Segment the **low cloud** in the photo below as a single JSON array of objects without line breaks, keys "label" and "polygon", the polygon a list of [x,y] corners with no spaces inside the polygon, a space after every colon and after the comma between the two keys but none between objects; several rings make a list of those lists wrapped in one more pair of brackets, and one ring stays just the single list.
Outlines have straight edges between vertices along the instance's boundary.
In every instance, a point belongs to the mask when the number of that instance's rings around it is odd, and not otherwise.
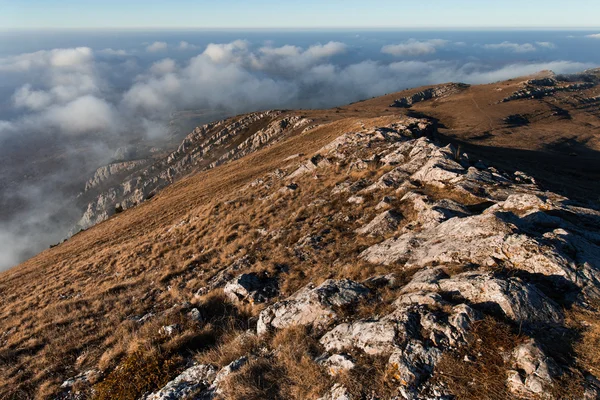
[{"label": "low cloud", "polygon": [[191,44],[185,41],[181,41],[178,46],[177,48],[180,50],[195,50],[199,48],[198,46]]},{"label": "low cloud", "polygon": [[491,50],[501,50],[518,53],[522,53],[533,52],[537,50],[537,49],[533,44],[527,43],[522,44],[509,42],[505,41],[497,44],[487,44],[482,47]]},{"label": "low cloud", "polygon": [[166,42],[157,41],[147,46],[146,49],[147,52],[161,52],[167,50],[168,46]]},{"label": "low cloud", "polygon": [[41,124],[48,125],[68,134],[103,133],[107,133],[113,131],[115,124],[118,122],[116,113],[111,105],[104,100],[90,95],[86,95],[64,105],[50,107],[44,113],[40,115],[39,121]]},{"label": "low cloud", "polygon": [[401,56],[419,56],[428,55],[436,53],[437,49],[446,45],[450,42],[446,41],[448,40],[436,39],[421,41],[411,39],[403,43],[383,46],[381,50],[382,53],[400,57]]},{"label": "low cloud", "polygon": [[587,38],[600,39],[600,33],[596,34],[594,34],[586,35]]},{"label": "low cloud", "polygon": [[556,48],[556,46],[554,43],[550,42],[542,42],[538,41],[537,43],[536,41],[536,45],[543,48],[552,49]]},{"label": "low cloud", "polygon": [[99,50],[98,53],[106,55],[115,56],[126,56],[128,55],[127,51],[120,49],[104,48],[106,49]]},{"label": "low cloud", "polygon": [[93,51],[88,47],[80,47],[76,48],[46,50],[35,52],[0,58],[0,72],[22,72],[51,67],[55,67],[64,69],[75,70],[88,67],[93,60]]}]

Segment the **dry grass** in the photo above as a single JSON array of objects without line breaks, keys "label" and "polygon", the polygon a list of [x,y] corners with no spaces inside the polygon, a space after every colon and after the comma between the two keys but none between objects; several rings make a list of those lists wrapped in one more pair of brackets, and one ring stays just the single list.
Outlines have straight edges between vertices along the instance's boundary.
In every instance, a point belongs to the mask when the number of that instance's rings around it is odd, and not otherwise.
[{"label": "dry grass", "polygon": [[[444,353],[434,372],[434,379],[442,383],[460,400],[504,400],[512,397],[506,386],[507,369],[503,356],[510,353],[519,343],[523,339],[513,333],[511,328],[507,325],[499,322],[487,316],[483,321],[474,324],[468,346],[455,353]],[[465,361],[465,356],[469,357],[471,361]]]},{"label": "dry grass", "polygon": [[169,382],[179,369],[179,359],[161,354],[155,350],[150,352],[144,352],[138,351],[130,355],[105,379],[99,384],[95,386],[94,400],[136,400],[143,394],[157,389]]},{"label": "dry grass", "polygon": [[321,353],[321,349],[317,342],[304,327],[295,327],[278,332],[271,340],[270,346],[274,349],[272,355],[253,357],[238,373],[230,375],[224,384],[223,395],[228,399],[305,399],[315,399],[319,397],[330,388],[331,380],[324,369],[315,363],[314,359]]},{"label": "dry grass", "polygon": [[[269,357],[259,355],[262,341],[254,339],[241,340],[246,329],[252,329],[259,307],[242,308],[228,304],[220,293],[198,299],[193,295],[219,273],[246,255],[251,262],[235,273],[255,271],[278,277],[281,297],[286,297],[310,281],[318,282],[328,278],[349,278],[360,280],[379,274],[396,273],[400,286],[411,274],[400,264],[387,267],[370,265],[357,261],[360,253],[377,239],[358,236],[353,231],[376,216],[372,209],[386,193],[365,197],[365,203],[359,206],[346,203],[347,195],[331,196],[331,188],[346,180],[376,180],[386,169],[349,170],[349,165],[337,165],[297,180],[298,189],[292,192],[276,192],[287,183],[274,178],[264,179],[269,186],[245,187],[255,179],[300,161],[283,161],[294,153],[312,154],[343,133],[395,123],[401,110],[385,110],[396,94],[340,109],[340,113],[307,110],[306,114],[322,126],[215,169],[179,181],[140,206],[126,211],[0,275],[0,399],[57,398],[62,381],[94,367],[104,371],[109,378],[118,366],[136,365],[139,360],[158,358],[149,374],[164,380],[175,371],[161,363],[160,356],[195,357],[199,360],[224,365],[243,354],[258,354],[238,377],[248,390],[246,398],[309,398],[323,392],[330,381],[311,360],[318,348],[306,332],[284,332],[272,339],[280,350]],[[349,389],[365,396],[371,384],[386,394],[388,382],[383,360],[364,360],[350,376]],[[490,120],[485,115],[471,116],[459,124],[452,107],[472,108],[471,97],[462,103],[441,102],[433,114],[458,135],[470,135]],[[580,364],[598,376],[597,348],[600,322],[594,315],[584,315],[591,324],[579,328],[583,336],[575,345]],[[490,359],[487,368],[459,371],[457,380],[469,386],[468,373],[482,374],[484,384],[502,394],[496,372],[500,371],[496,352],[480,349]],[[362,316],[384,313],[396,294],[394,288],[376,290],[377,301],[363,303],[356,311]],[[205,315],[203,324],[190,324],[183,310],[172,305],[191,302]],[[161,325],[179,324],[183,331],[171,339],[158,336]],[[468,90],[488,113],[488,93],[477,88]],[[316,244],[299,248],[298,241],[308,235],[320,238]],[[545,141],[528,133],[527,140],[534,147]],[[155,315],[142,325],[134,319],[150,313]],[[494,138],[501,144],[514,141],[515,136]],[[421,188],[435,198],[449,194]],[[460,198],[460,202],[477,203],[478,199]],[[364,380],[369,376],[376,377],[374,383]],[[585,131],[598,131],[596,124]],[[474,386],[483,395],[484,386]],[[258,229],[268,231],[266,237]]]},{"label": "dry grass", "polygon": [[597,377],[600,377],[600,317],[597,312],[577,308],[567,313],[568,324],[579,332],[581,336],[579,341],[575,345],[574,349],[576,354],[578,364],[585,370]]}]

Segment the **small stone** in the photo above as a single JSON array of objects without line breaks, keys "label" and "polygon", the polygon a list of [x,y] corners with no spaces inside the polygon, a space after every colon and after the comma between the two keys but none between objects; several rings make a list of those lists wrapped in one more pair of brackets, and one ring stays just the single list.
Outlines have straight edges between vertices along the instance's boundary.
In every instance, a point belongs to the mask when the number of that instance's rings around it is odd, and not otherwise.
[{"label": "small stone", "polygon": [[159,334],[165,336],[172,336],[180,332],[180,327],[177,323],[172,325],[164,326],[159,329]]}]

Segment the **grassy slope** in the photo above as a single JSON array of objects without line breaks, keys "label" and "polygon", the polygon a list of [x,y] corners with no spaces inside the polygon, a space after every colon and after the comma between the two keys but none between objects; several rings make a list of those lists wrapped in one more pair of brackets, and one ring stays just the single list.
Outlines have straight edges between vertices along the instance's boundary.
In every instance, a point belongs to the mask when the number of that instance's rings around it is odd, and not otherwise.
[{"label": "grassy slope", "polygon": [[[206,243],[189,238],[182,242],[166,240],[163,234],[171,226],[191,215],[207,220],[216,203],[236,197],[240,188],[264,174],[287,165],[286,158],[297,153],[309,155],[341,134],[365,126],[385,125],[407,111],[388,107],[392,100],[414,91],[394,94],[330,110],[301,112],[322,126],[221,167],[186,178],[166,189],[146,203],[118,215],[0,275],[0,397],[26,398],[34,394],[41,398],[50,395],[65,378],[76,374],[71,366],[113,365],[114,360],[136,347],[136,332],[124,321],[126,316],[146,312],[149,306],[147,293],[156,305],[166,305],[189,298],[190,293],[166,289],[170,279],[190,268],[190,262]],[[546,100],[527,100],[502,104],[496,103],[517,88],[521,79],[510,82],[473,87],[449,98],[415,105],[412,110],[436,117],[443,128],[439,130],[448,140],[461,142],[469,152],[506,166],[521,169],[535,176],[542,176],[554,190],[583,197],[598,196],[593,184],[600,171],[598,159],[600,122],[597,118],[574,110],[570,122],[553,118]],[[573,138],[586,145],[576,158],[562,151],[550,152],[547,147],[551,142]],[[510,136],[501,119],[516,112],[537,115],[529,126],[512,129]],[[225,232],[210,232],[211,227],[200,224],[201,232],[221,239]],[[219,229],[226,229],[228,215],[224,212]],[[549,164],[563,175],[548,175]],[[10,335],[2,336],[2,332],[15,328]],[[185,287],[194,287],[194,281]]]}]

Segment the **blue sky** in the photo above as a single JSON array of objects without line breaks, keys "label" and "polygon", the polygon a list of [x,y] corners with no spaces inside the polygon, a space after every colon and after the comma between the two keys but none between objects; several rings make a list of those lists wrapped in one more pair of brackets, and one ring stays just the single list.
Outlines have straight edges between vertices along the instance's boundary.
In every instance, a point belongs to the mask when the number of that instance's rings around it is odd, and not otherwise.
[{"label": "blue sky", "polygon": [[438,28],[551,27],[579,28],[600,26],[600,1],[596,0],[431,0],[427,1],[385,0],[372,1],[360,0],[307,0],[301,1],[271,0],[168,0],[104,0],[100,1],[78,0],[0,0],[0,29],[87,28],[269,28],[341,28],[345,27]]}]

